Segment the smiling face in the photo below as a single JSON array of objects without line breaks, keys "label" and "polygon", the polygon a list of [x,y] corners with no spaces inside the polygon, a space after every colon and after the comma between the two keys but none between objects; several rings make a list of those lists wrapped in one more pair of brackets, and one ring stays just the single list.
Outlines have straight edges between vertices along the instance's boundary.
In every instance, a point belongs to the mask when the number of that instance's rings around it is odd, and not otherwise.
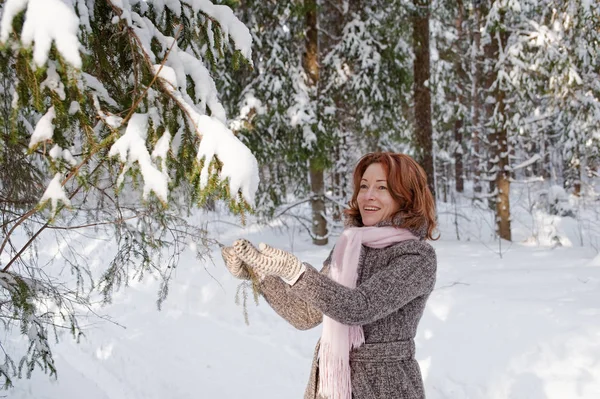
[{"label": "smiling face", "polygon": [[381,163],[373,163],[367,167],[360,182],[360,189],[356,198],[358,205],[363,225],[366,226],[373,226],[380,222],[391,218],[399,209],[399,205],[390,194],[385,171]]}]

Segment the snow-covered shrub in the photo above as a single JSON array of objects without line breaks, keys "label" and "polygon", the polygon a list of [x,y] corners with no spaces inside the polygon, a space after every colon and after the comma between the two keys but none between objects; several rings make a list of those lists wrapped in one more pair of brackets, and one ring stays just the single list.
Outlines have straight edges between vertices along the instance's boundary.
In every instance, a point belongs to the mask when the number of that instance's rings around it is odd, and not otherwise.
[{"label": "snow-covered shrub", "polygon": [[574,217],[574,212],[569,200],[568,194],[563,187],[557,185],[553,185],[547,190],[540,191],[539,196],[539,204],[541,208],[546,210],[551,215]]}]

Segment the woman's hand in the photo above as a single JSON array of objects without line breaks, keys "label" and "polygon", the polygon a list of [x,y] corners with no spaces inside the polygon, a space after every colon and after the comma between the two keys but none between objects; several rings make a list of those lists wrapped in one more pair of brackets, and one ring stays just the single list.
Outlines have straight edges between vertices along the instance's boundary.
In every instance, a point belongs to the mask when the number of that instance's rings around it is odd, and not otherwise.
[{"label": "woman's hand", "polygon": [[273,248],[261,242],[258,251],[248,240],[241,239],[234,242],[233,246],[235,253],[240,260],[256,270],[259,274],[268,275],[273,275],[281,277],[284,281],[290,285],[294,284],[306,269],[300,260],[290,253],[279,249]]},{"label": "woman's hand", "polygon": [[246,280],[251,280],[251,275],[247,268],[248,266],[237,256],[233,247],[222,247],[221,252],[225,265],[231,274],[235,277],[239,279]]}]

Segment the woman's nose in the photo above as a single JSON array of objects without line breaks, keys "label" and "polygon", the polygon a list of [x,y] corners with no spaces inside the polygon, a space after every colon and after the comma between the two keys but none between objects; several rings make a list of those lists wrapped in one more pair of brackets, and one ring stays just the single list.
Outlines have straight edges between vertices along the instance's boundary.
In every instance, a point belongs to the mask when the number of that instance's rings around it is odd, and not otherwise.
[{"label": "woman's nose", "polygon": [[367,197],[365,198],[370,199],[374,199],[375,197],[375,192],[374,188],[369,188],[367,192]]}]

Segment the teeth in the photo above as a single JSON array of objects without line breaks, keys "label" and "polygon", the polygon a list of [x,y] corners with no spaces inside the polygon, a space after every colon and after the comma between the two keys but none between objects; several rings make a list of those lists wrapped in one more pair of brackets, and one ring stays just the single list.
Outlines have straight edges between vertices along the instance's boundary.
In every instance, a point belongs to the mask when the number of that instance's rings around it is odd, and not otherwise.
[{"label": "teeth", "polygon": [[364,209],[368,211],[375,211],[379,210],[379,208],[365,207]]}]

